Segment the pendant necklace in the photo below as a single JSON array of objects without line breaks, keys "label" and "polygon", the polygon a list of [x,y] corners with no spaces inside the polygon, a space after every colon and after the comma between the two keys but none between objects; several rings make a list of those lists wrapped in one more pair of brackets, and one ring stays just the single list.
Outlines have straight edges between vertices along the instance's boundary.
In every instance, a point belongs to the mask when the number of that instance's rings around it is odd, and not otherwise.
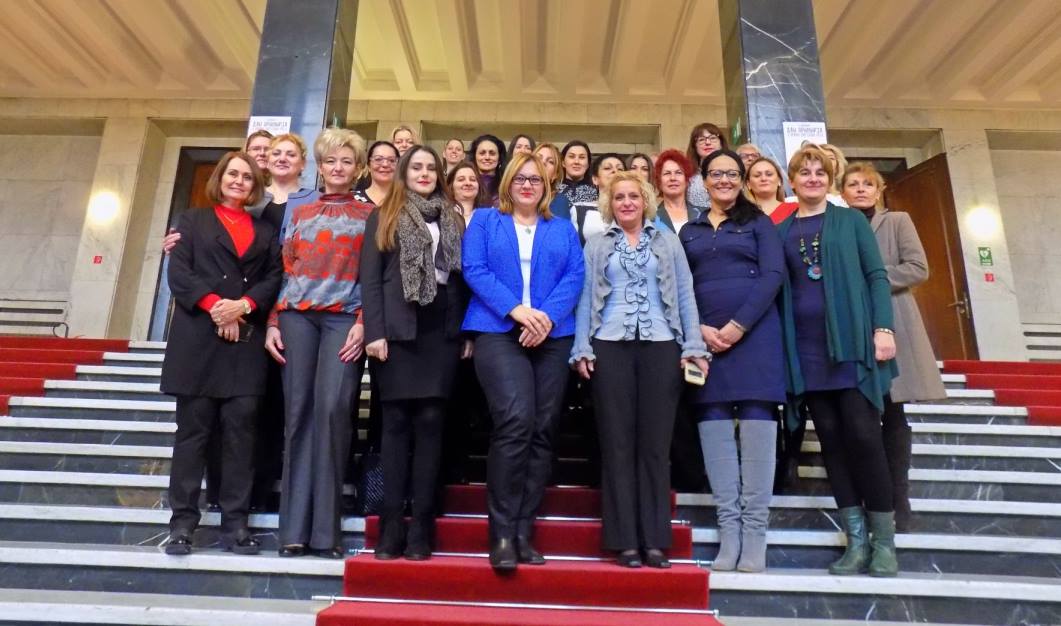
[{"label": "pendant necklace", "polygon": [[809,250],[802,230],[801,219],[807,219],[797,217],[795,220],[799,236],[799,250],[803,263],[808,266],[806,271],[808,278],[814,281],[822,280],[823,272],[820,260],[820,247],[821,231],[816,232],[813,239],[810,244]]}]

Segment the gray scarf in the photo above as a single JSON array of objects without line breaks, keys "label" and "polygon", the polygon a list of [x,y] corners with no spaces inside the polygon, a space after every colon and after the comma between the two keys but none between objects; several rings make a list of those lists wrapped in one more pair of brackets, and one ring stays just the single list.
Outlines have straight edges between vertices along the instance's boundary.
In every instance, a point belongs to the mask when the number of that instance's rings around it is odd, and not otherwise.
[{"label": "gray scarf", "polygon": [[[399,263],[405,300],[423,306],[432,303],[437,293],[436,269],[445,272],[459,271],[461,267],[461,230],[457,213],[447,207],[443,198],[437,195],[427,199],[407,189],[405,203],[398,218]],[[427,222],[438,222],[440,237],[436,254],[432,258],[432,238],[427,226]]]}]

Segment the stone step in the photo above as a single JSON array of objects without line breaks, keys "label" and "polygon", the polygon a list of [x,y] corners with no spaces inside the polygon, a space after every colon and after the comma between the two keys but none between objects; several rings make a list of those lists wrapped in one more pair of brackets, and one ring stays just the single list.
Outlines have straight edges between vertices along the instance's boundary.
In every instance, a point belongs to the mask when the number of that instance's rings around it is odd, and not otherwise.
[{"label": "stone step", "polygon": [[[921,572],[980,574],[992,574],[1004,571],[1007,575],[1053,577],[1061,563],[1061,539],[1033,537],[1009,537],[951,534],[929,534],[911,533],[897,535],[895,540],[899,556],[900,571],[908,573]],[[844,535],[836,530],[799,530],[782,529],[768,531],[767,568],[825,569],[843,553]],[[694,559],[713,559],[718,550],[718,531],[714,528],[694,528]]]},{"label": "stone step", "polygon": [[[937,498],[1003,500],[1038,502],[1056,502],[1061,493],[1058,489],[1061,484],[1061,472],[1036,472],[1014,471],[931,469],[912,469],[909,474],[912,498]],[[799,479],[791,489],[792,495],[824,495],[831,494],[824,467],[800,465],[799,470]]]},{"label": "stone step", "polygon": [[76,369],[77,379],[85,381],[118,382],[135,382],[159,384],[161,376],[161,367],[133,367],[118,365],[78,365]]},{"label": "stone step", "polygon": [[[1061,503],[979,500],[937,499],[921,498],[910,501],[913,511],[910,524],[912,533],[1050,537],[1061,539]],[[801,530],[834,530],[839,528],[835,502],[831,495],[813,496],[776,495],[771,499],[769,528]],[[690,494],[677,495],[678,509],[675,517],[688,521],[696,527],[713,528],[718,525],[712,494]]]},{"label": "stone step", "polygon": [[797,612],[800,617],[829,619],[920,621],[973,624],[1061,624],[1061,582],[1055,577],[1032,577],[1010,576],[1000,573],[982,575],[927,573],[900,573],[898,578],[884,579],[865,576],[846,577],[830,576],[826,570],[794,569],[771,569],[759,574],[719,572],[711,573],[711,605],[723,616],[757,617],[765,625],[771,617],[790,617]]},{"label": "stone step", "polygon": [[184,557],[168,556],[157,546],[134,546],[0,541],[0,562],[6,565],[0,569],[0,588],[27,587],[42,590],[120,591],[126,592],[308,600],[315,595],[332,595],[341,593],[344,561],[314,558],[290,559],[267,553],[253,556],[241,556],[214,550],[203,550]]},{"label": "stone step", "polygon": [[90,619],[93,624],[144,626],[217,626],[221,624],[252,624],[256,626],[315,626],[317,613],[327,606],[328,602],[304,600],[277,600],[262,598],[239,598],[198,595],[156,594],[86,591],[62,591],[15,588],[0,590],[0,611],[6,623],[29,624],[78,624]]},{"label": "stone step", "polygon": [[[0,506],[0,527],[6,540],[119,545],[162,545],[167,535],[168,511],[119,507],[89,507],[15,504]],[[1009,562],[1005,569],[1009,574],[1032,575],[1050,575],[1058,565],[1058,556],[1061,552],[1061,540],[1056,538],[950,534],[911,533],[898,535],[897,544],[903,552],[903,571],[933,571],[979,573],[996,571],[1000,558]],[[770,546],[769,561],[770,567],[825,567],[842,552],[843,536],[837,529],[783,529],[771,529],[768,538]],[[256,514],[251,516],[251,526],[267,551],[278,548],[275,534],[278,521],[276,514]],[[693,532],[695,547],[694,558],[710,561],[717,549],[717,530],[711,527],[696,527]],[[217,549],[219,513],[207,513],[195,538],[195,545],[201,549]],[[349,550],[362,549],[363,543],[364,518],[351,517],[343,520],[344,546]],[[983,554],[991,554],[992,559],[985,559]]]}]

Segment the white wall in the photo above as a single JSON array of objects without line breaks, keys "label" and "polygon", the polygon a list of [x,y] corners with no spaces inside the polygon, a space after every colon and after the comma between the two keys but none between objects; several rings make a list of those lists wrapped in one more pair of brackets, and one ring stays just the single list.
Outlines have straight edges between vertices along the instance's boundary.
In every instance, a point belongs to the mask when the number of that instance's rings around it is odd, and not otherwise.
[{"label": "white wall", "polygon": [[1013,269],[1022,323],[1061,323],[1061,151],[1013,150],[992,150],[991,154],[1002,215]]},{"label": "white wall", "polygon": [[27,299],[65,299],[68,292],[100,145],[100,136],[12,135],[0,135],[0,297]]}]

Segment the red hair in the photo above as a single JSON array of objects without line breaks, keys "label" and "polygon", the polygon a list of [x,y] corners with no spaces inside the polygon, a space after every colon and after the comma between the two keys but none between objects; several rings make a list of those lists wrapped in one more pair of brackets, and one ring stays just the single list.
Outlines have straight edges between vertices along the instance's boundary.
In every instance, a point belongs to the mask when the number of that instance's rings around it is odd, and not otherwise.
[{"label": "red hair", "polygon": [[662,169],[666,161],[673,161],[681,168],[687,180],[692,178],[696,172],[695,167],[685,154],[679,150],[671,148],[664,151],[657,156],[653,170],[653,181],[657,188],[660,186]]}]

